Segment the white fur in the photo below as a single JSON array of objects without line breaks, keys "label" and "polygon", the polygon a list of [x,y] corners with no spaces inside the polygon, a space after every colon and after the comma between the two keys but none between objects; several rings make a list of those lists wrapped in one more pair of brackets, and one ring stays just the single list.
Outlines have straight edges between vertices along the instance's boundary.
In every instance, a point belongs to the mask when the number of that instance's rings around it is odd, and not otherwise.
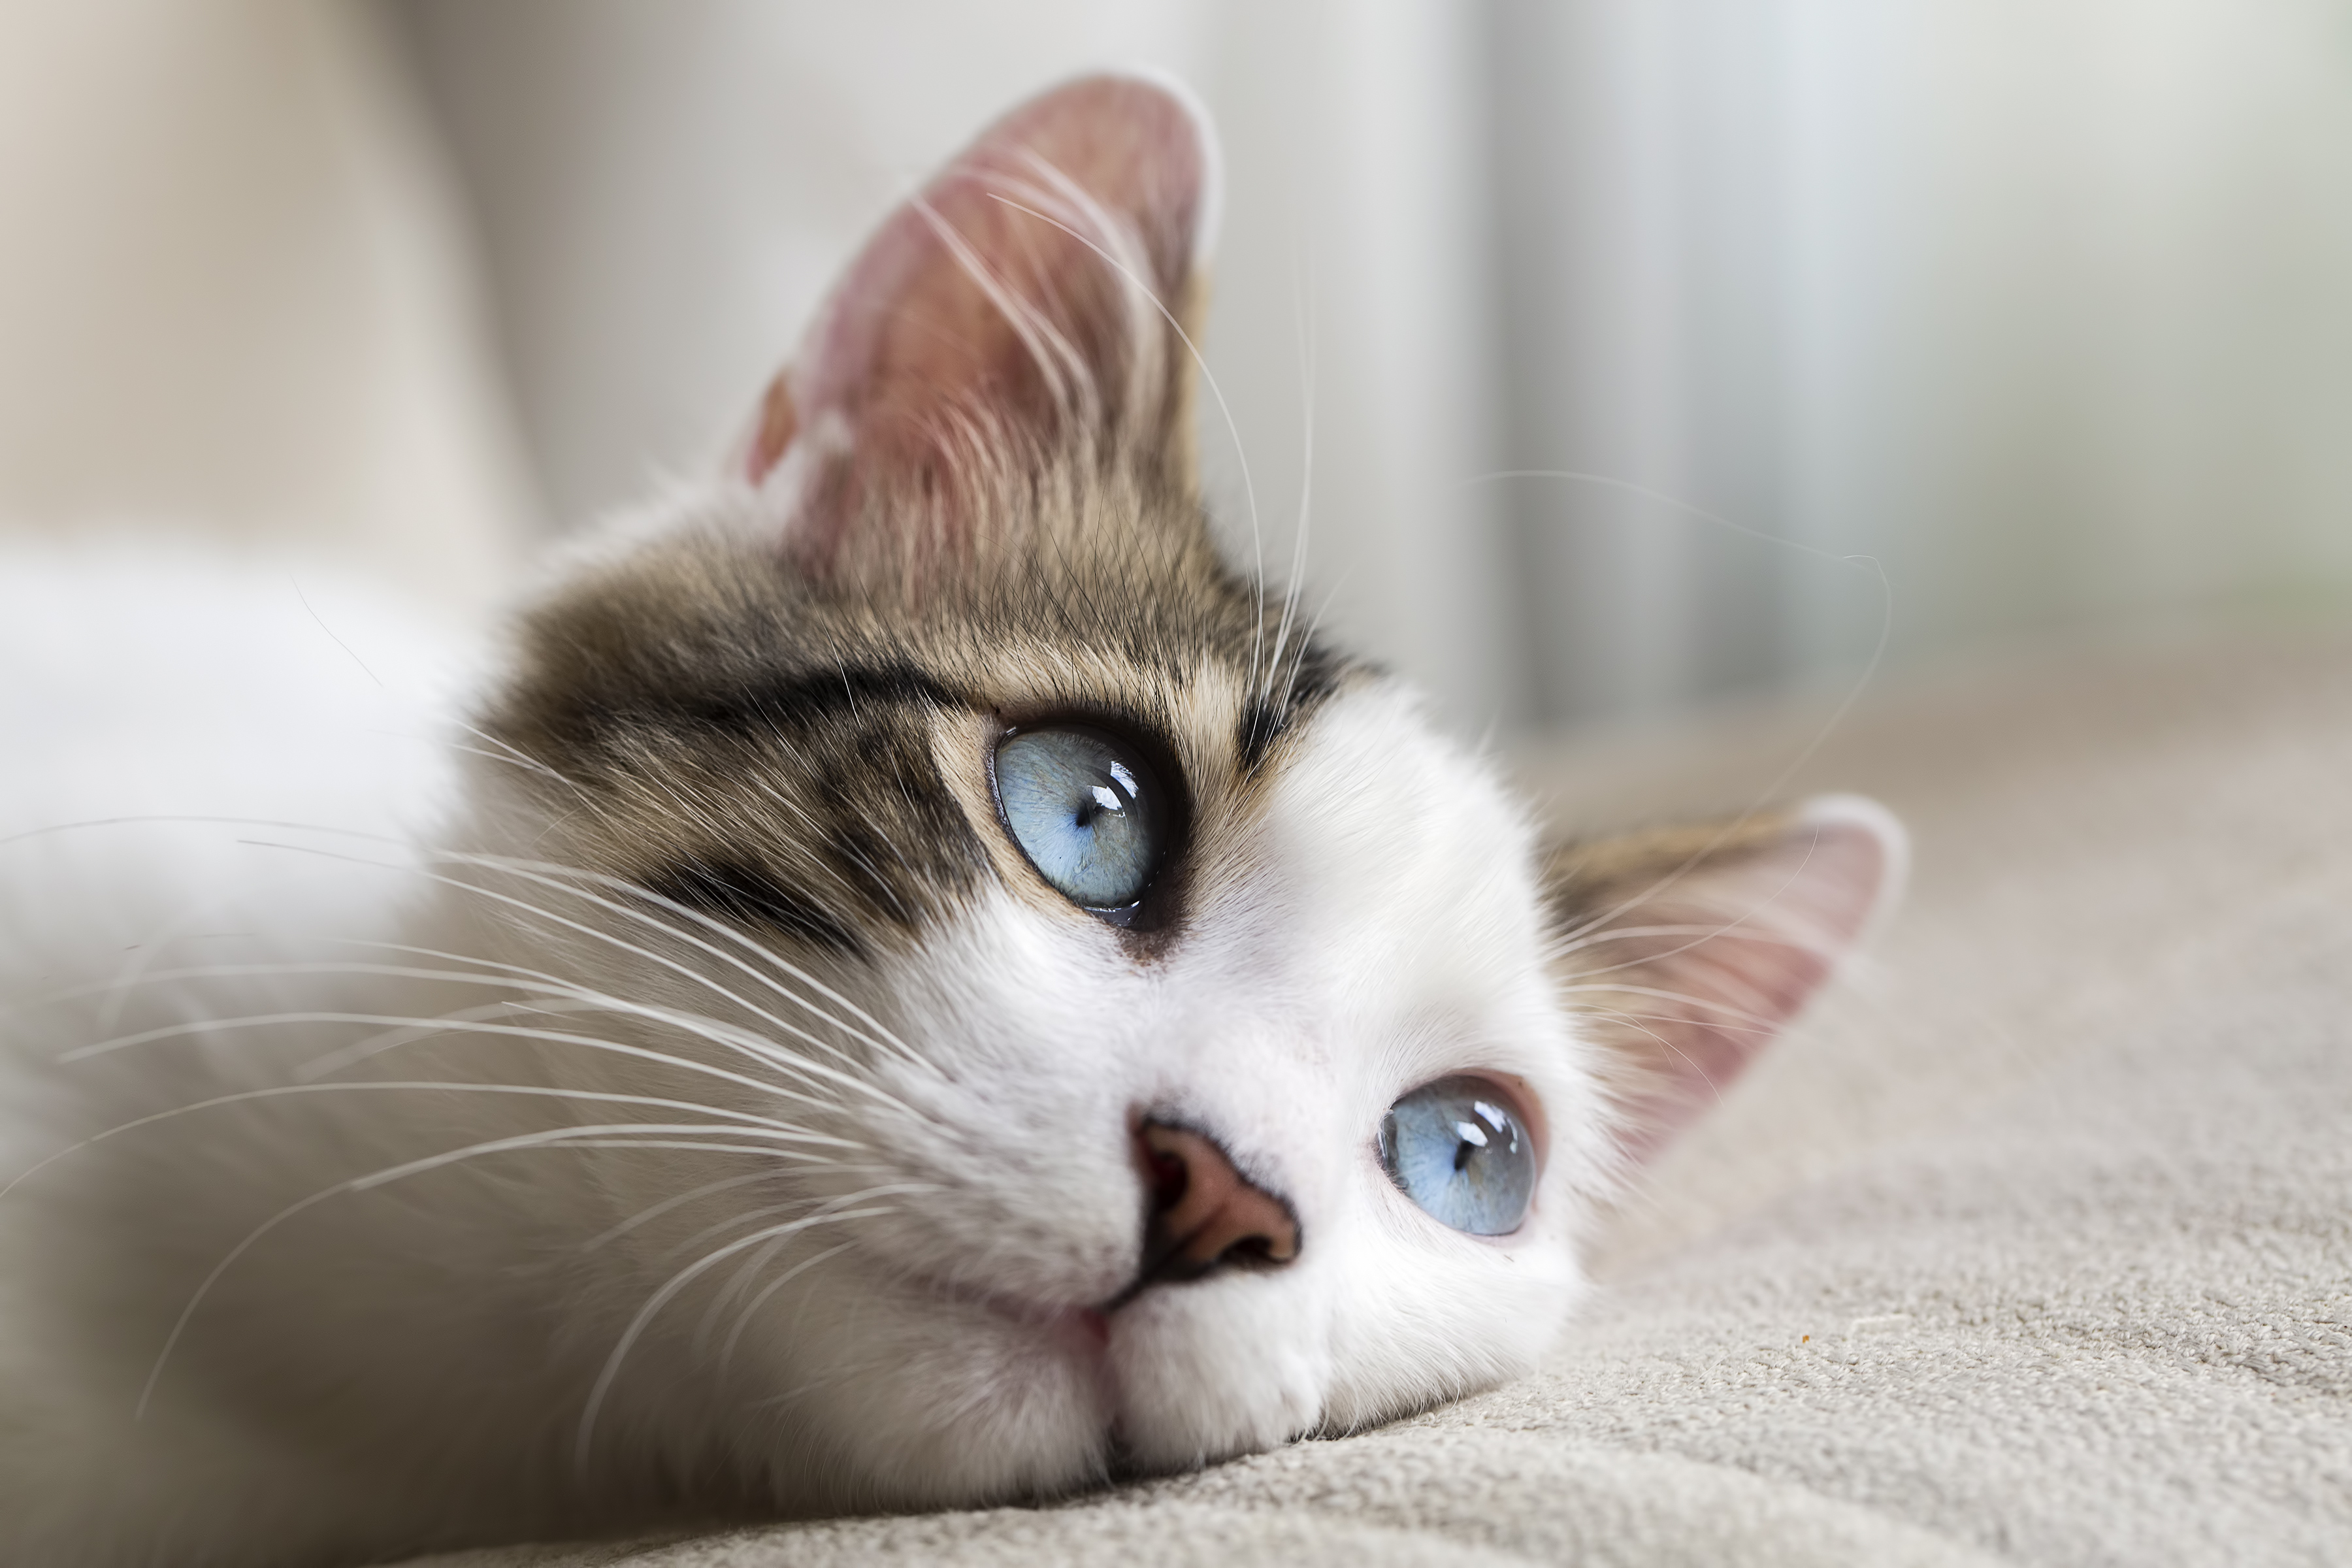
[{"label": "white fur", "polygon": [[[425,1155],[566,1125],[677,1115],[613,1103],[405,1089],[313,1092],[164,1120],[56,1159],[0,1202],[0,1558],[61,1564],[356,1561],[415,1546],[656,1518],[668,1476],[720,1472],[761,1507],[915,1506],[1051,1493],[1130,1465],[1181,1467],[1418,1407],[1526,1369],[1579,1295],[1571,1238],[1610,1163],[1595,1090],[1546,972],[1528,823],[1485,767],[1433,734],[1401,688],[1347,691],[1318,716],[1255,823],[1197,872],[1186,940],[1139,964],[1092,918],[998,889],[910,959],[791,976],[721,932],[660,943],[611,909],[365,837],[205,822],[68,828],[0,844],[10,1173],[115,1123],[236,1091],[299,1083],[303,1060],[383,1031],[353,1026],[218,1026],[54,1067],[53,1058],[115,1034],[287,1010],[430,1018],[501,999],[482,986],[377,973],[151,976],[185,967],[285,962],[454,967],[348,942],[389,940],[548,973],[641,1009],[523,1020],[740,1075],[687,1077],[642,1057],[493,1034],[385,1049],[345,1078],[470,1081],[695,1100],[749,1146],[763,1118],[862,1146],[802,1145],[820,1164],[686,1149],[518,1150],[357,1192],[338,1184]],[[176,810],[389,834],[536,858],[559,841],[487,757],[457,770],[417,738],[431,726],[462,747],[425,630],[269,567],[156,563],[123,554],[8,562],[0,580],[57,613],[9,646],[10,827]],[[1179,1113],[1220,1135],[1247,1173],[1290,1200],[1303,1226],[1297,1264],[1149,1290],[1091,1337],[1076,1314],[1117,1293],[1133,1269],[1141,1202],[1129,1121],[1139,1106]],[[1379,1169],[1371,1131],[1404,1090],[1465,1068],[1517,1076],[1543,1116],[1549,1153],[1533,1216],[1514,1237],[1465,1237],[1421,1214]],[[188,1321],[137,1414],[156,1356],[205,1275],[275,1212],[328,1193],[239,1253]],[[646,1305],[698,1258],[796,1219],[806,1230],[719,1257],[631,1331]],[[498,896],[549,904],[578,927],[519,937]],[[382,679],[444,703],[437,721],[398,710]],[[664,1009],[719,1020],[698,1040],[651,1016]],[[81,999],[41,1002],[62,986],[140,981]],[[611,1373],[583,1446],[583,1411]],[[458,770],[471,799],[443,810]]]}]

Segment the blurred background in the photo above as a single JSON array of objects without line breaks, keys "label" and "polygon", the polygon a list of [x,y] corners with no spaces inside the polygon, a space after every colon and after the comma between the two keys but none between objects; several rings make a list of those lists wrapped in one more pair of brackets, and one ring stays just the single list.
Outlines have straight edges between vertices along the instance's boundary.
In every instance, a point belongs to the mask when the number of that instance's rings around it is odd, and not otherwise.
[{"label": "blurred background", "polygon": [[1966,657],[1973,649],[2190,624],[2342,620],[2352,604],[2352,5],[2343,0],[0,0],[0,528],[51,535],[162,527],[342,560],[459,605],[494,599],[531,546],[716,459],[863,232],[984,122],[1037,87],[1090,66],[1150,64],[1192,84],[1223,129],[1228,185],[1207,353],[1235,428],[1205,399],[1202,447],[1228,537],[1279,567],[1308,516],[1306,577],[1331,627],[1421,679],[1468,732],[1657,720],[1731,697],[1848,681],[1888,626],[1896,665]]}]

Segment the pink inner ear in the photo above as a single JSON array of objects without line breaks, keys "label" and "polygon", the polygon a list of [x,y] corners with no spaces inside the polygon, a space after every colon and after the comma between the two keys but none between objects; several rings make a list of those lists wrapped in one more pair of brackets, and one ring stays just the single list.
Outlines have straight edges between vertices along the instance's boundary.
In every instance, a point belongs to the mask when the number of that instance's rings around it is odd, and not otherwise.
[{"label": "pink inner ear", "polygon": [[992,127],[874,235],[819,314],[796,360],[769,389],[744,459],[749,478],[761,482],[800,451],[792,547],[805,567],[826,572],[866,542],[851,537],[871,492],[886,487],[925,496],[955,496],[976,452],[1050,451],[1076,437],[1104,444],[1154,438],[1180,402],[1168,318],[1183,308],[1210,192],[1213,155],[1203,122],[1175,91],[1139,78],[1104,76],[1073,81],[1024,105]]},{"label": "pink inner ear", "polygon": [[1716,1100],[1753,1058],[1807,1004],[1874,919],[1891,903],[1902,877],[1906,852],[1903,830],[1880,806],[1849,797],[1828,797],[1810,804],[1781,840],[1720,864],[1702,864],[1611,923],[1632,928],[1668,928],[1674,934],[1643,939],[1643,952],[1601,982],[1626,986],[1638,1026],[1629,1037],[1650,1068],[1638,1093],[1639,1123],[1626,1142],[1636,1158],[1648,1156]]}]

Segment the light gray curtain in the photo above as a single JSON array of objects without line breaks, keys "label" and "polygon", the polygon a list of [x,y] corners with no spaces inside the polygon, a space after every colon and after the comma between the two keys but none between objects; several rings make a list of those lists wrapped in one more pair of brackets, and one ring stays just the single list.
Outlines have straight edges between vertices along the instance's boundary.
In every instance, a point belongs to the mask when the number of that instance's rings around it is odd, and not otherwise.
[{"label": "light gray curtain", "polygon": [[1786,542],[1769,546],[1676,506],[1588,480],[1511,483],[1538,714],[1554,721],[1642,713],[1850,668],[1877,640],[1887,576],[1895,658],[1914,660],[1993,640],[2188,619],[2343,617],[2352,565],[2352,7],[2305,0],[1496,0],[1490,17],[1501,319],[1511,468],[1578,469],[1633,481]]}]

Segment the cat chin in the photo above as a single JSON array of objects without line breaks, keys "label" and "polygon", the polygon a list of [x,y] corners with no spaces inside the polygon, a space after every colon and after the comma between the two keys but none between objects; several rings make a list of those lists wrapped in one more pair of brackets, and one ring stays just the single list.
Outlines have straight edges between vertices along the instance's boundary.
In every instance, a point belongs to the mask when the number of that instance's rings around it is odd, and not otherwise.
[{"label": "cat chin", "polygon": [[1511,1331],[1494,1342],[1433,1344],[1410,1358],[1365,1357],[1349,1376],[1334,1337],[1346,1314],[1294,1275],[1281,1288],[1246,1272],[1149,1293],[1108,1314],[1083,1309],[1050,1310],[917,1279],[860,1284],[852,1316],[836,1324],[843,1346],[866,1371],[805,1402],[797,1448],[821,1455],[833,1485],[803,1507],[965,1507],[1045,1499],[1099,1485],[1118,1476],[1170,1473],[1268,1449],[1315,1431],[1353,1429],[1409,1414],[1530,1370],[1580,1292],[1573,1266],[1538,1267],[1522,1285]]},{"label": "cat chin", "polygon": [[1056,1496],[1104,1481],[1113,1470],[1112,1430],[1116,1406],[1100,1315],[1081,1310],[1043,1310],[903,1276],[887,1280],[852,1274],[837,1279],[798,1314],[800,1330],[791,1364],[774,1369],[787,1393],[747,1400],[754,1445],[764,1422],[775,1422],[781,1448],[772,1454],[778,1498],[794,1511],[826,1512],[847,1509],[965,1506]]},{"label": "cat chin", "polygon": [[[797,1510],[955,1506],[1041,1500],[1098,1485],[1119,1474],[1168,1472],[1268,1448],[1316,1428],[1333,1371],[1322,1305],[1240,1274],[1150,1293],[1112,1311],[1039,1307],[918,1279],[842,1279],[802,1315],[798,1354],[835,1367],[821,1385],[746,1402],[760,1424],[779,1418],[791,1435],[775,1462],[784,1500]],[[804,1490],[813,1458],[824,1479],[814,1495]],[[794,1380],[794,1368],[777,1368],[775,1382]]]},{"label": "cat chin", "polygon": [[1129,1467],[1144,1471],[1174,1470],[1272,1447],[1315,1427],[1331,1371],[1328,1336],[1318,1330],[1327,1316],[1292,1291],[1267,1290],[1246,1274],[1160,1291],[1134,1301],[1112,1319],[1108,1361],[1118,1405],[1115,1432],[1120,1456]]}]

